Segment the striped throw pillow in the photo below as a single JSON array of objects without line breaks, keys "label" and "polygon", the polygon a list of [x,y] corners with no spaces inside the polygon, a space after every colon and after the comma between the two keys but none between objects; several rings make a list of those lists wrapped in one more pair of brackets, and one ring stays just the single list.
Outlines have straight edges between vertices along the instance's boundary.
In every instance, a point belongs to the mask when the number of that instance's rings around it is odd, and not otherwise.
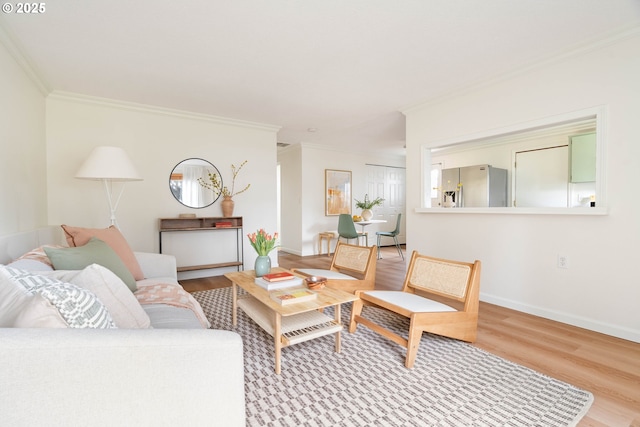
[{"label": "striped throw pillow", "polygon": [[22,287],[27,294],[32,295],[39,294],[54,306],[68,325],[73,328],[116,328],[111,316],[105,307],[92,292],[74,285],[60,281],[56,279],[36,274],[28,271],[2,266],[3,274],[8,277],[18,286]]}]

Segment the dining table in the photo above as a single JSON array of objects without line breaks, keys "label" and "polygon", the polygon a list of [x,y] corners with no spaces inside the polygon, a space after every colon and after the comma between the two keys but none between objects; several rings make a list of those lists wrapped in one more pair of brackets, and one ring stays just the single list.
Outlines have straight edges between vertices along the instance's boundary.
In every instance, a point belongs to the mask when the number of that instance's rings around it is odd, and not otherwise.
[{"label": "dining table", "polygon": [[372,219],[370,220],[366,220],[354,222],[354,224],[360,225],[362,228],[362,233],[365,233],[365,227],[369,225],[374,224],[386,223],[388,221],[384,220],[380,220]]}]

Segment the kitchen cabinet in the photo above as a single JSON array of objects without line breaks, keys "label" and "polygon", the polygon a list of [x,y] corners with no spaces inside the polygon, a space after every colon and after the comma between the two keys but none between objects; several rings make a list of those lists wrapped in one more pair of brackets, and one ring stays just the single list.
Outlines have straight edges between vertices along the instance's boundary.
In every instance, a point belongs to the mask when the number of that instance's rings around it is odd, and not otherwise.
[{"label": "kitchen cabinet", "polygon": [[596,182],[596,135],[594,132],[570,137],[570,182],[574,183],[589,182]]}]

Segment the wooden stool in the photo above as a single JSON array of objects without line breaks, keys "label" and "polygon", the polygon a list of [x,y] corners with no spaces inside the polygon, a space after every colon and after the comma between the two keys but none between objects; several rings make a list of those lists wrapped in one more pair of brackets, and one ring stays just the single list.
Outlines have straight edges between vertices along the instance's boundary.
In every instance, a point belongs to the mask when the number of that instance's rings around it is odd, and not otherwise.
[{"label": "wooden stool", "polygon": [[322,254],[323,253],[322,248],[322,243],[325,238],[327,241],[327,255],[330,256],[331,242],[332,239],[335,238],[335,234],[332,232],[321,232],[320,234],[319,232],[318,249],[318,254]]}]

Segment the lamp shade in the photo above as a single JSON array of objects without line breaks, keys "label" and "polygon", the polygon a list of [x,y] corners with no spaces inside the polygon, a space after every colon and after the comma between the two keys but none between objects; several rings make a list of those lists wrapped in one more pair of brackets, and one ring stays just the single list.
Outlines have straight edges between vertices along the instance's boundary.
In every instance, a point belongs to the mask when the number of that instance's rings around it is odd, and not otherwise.
[{"label": "lamp shade", "polygon": [[142,178],[138,173],[130,159],[124,150],[120,147],[104,146],[100,146],[93,149],[78,171],[75,177],[82,179],[101,180],[105,179],[113,181],[131,181],[142,180]]}]

